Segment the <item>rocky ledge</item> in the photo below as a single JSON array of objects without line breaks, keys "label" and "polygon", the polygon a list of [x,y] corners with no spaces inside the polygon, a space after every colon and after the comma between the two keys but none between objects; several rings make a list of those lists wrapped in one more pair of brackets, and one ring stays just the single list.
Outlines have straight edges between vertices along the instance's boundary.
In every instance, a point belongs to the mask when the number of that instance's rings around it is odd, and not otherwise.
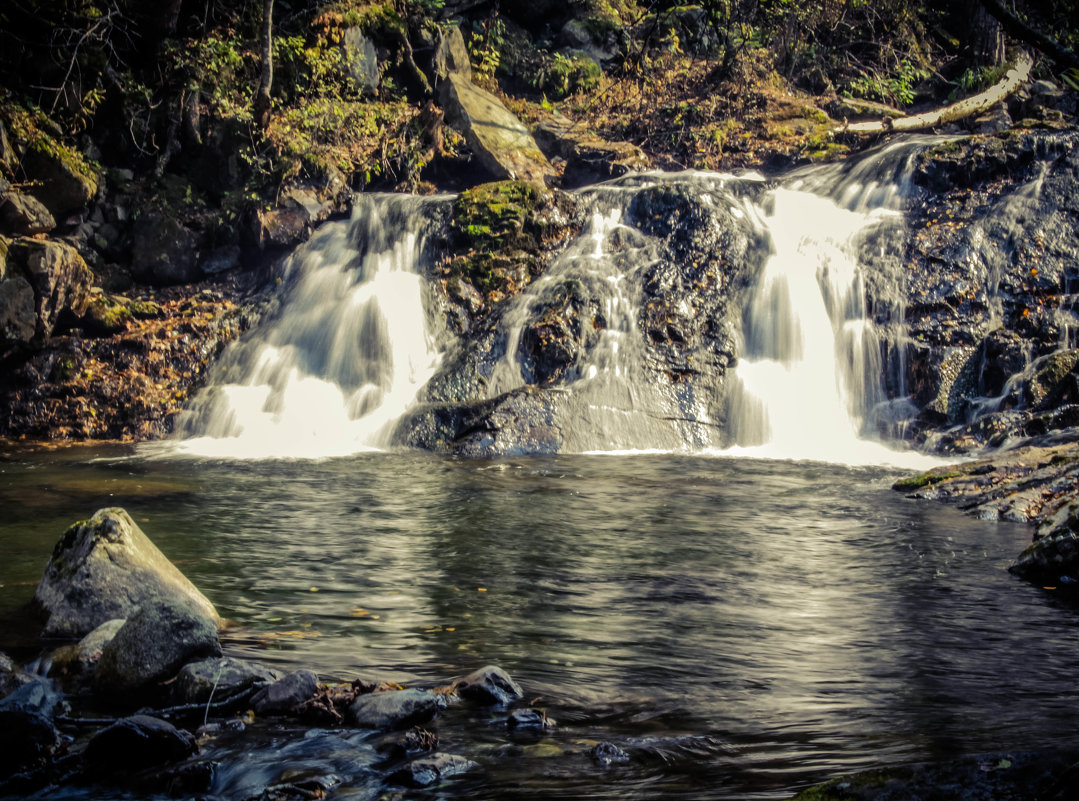
[{"label": "rocky ledge", "polygon": [[1013,573],[1038,584],[1067,591],[1079,590],[1079,442],[1075,441],[1079,430],[1070,429],[1022,446],[997,452],[977,460],[938,468],[897,482],[893,487],[919,498],[945,501],[983,519],[1027,522],[1035,525],[1034,542],[1008,567]]}]

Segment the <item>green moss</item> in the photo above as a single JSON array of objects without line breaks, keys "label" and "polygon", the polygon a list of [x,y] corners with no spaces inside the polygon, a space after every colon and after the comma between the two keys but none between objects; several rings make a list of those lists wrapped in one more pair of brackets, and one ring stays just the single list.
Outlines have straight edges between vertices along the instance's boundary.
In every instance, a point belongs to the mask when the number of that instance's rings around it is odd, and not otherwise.
[{"label": "green moss", "polygon": [[959,477],[961,473],[953,471],[936,469],[913,477],[899,480],[893,484],[893,489],[899,491],[910,491],[919,489]]},{"label": "green moss", "polygon": [[100,169],[83,157],[81,153],[63,144],[58,137],[62,134],[50,119],[39,108],[28,109],[11,104],[6,104],[0,108],[0,117],[6,125],[14,142],[28,151],[32,151],[46,158],[59,162],[70,172],[82,175],[97,184],[100,176]]},{"label": "green moss", "polygon": [[494,250],[524,244],[526,222],[541,200],[541,190],[537,187],[524,181],[503,181],[479,185],[461,194],[454,205],[453,226],[468,247],[478,250]]}]

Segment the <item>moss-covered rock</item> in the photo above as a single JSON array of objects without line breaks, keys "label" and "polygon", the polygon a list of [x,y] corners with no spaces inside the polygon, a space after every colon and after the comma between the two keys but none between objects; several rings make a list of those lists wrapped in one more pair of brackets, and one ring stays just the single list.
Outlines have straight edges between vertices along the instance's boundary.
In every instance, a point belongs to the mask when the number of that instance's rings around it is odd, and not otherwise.
[{"label": "moss-covered rock", "polygon": [[31,184],[29,191],[58,219],[84,207],[97,192],[100,181],[100,171],[75,149],[62,141],[60,133],[43,113],[9,105],[0,109],[0,118],[4,119],[11,134],[13,151],[18,155],[19,167]]},{"label": "moss-covered rock", "polygon": [[[570,218],[572,200],[569,195],[550,193],[531,183],[523,181],[503,181],[483,184],[461,193],[454,205],[450,228],[454,255],[443,264],[442,270],[450,297],[471,298],[473,294],[460,286],[462,281],[472,285],[485,302],[495,302],[516,294],[541,272],[552,247],[563,239],[573,228]],[[482,312],[482,308],[469,309],[471,314]]]},{"label": "moss-covered rock", "polygon": [[82,318],[81,323],[84,332],[92,336],[108,336],[124,331],[133,317],[128,303],[108,295],[97,295],[90,301]]}]

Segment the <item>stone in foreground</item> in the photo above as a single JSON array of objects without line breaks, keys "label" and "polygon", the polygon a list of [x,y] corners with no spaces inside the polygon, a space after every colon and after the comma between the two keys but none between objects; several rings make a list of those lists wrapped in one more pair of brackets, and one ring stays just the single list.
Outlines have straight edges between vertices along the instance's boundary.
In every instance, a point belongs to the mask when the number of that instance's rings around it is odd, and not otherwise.
[{"label": "stone in foreground", "polygon": [[69,528],[57,545],[35,594],[34,602],[47,616],[43,637],[77,637],[85,635],[109,620],[130,617],[138,607],[152,601],[184,602],[194,607],[202,617],[220,626],[220,618],[210,601],[158,550],[126,512],[119,507],[99,510],[90,520],[78,523]]},{"label": "stone in foreground", "polygon": [[54,726],[55,709],[60,699],[45,680],[36,679],[25,684],[0,701],[0,779],[10,776],[14,773],[39,768],[50,758],[60,743],[60,736]]},{"label": "stone in foreground", "polygon": [[186,663],[210,657],[222,656],[216,624],[202,614],[202,610],[184,601],[165,600],[148,603],[133,614],[104,648],[94,679],[95,690],[113,698],[137,698],[165,680],[172,679]]},{"label": "stone in foreground", "polygon": [[428,787],[442,780],[468,772],[478,767],[477,763],[462,756],[450,754],[432,754],[412,761],[393,774],[392,779],[398,783],[416,787]]},{"label": "stone in foreground", "polygon": [[292,714],[302,704],[310,699],[316,694],[318,687],[317,675],[309,670],[300,670],[289,674],[258,692],[252,700],[253,710],[260,715]]},{"label": "stone in foreground", "polygon": [[105,773],[134,772],[184,759],[198,752],[196,740],[189,732],[179,729],[166,721],[146,715],[135,715],[121,720],[100,731],[92,737],[83,754],[83,761],[92,771]]},{"label": "stone in foreground", "polygon": [[223,699],[259,683],[272,684],[282,677],[279,672],[255,663],[229,657],[207,659],[187,664],[180,670],[173,688],[173,701],[178,704],[203,703],[213,699]]}]

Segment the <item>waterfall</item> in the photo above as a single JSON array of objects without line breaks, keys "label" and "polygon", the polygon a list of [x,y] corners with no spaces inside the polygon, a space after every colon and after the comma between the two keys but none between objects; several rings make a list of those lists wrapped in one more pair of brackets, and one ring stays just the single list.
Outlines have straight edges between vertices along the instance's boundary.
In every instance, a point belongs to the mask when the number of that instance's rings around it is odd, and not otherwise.
[{"label": "waterfall", "polygon": [[350,221],[327,224],[289,259],[283,281],[289,284],[279,313],[247,338],[229,349],[216,369],[209,388],[200,394],[178,424],[180,451],[195,455],[234,458],[313,458],[342,455],[386,446],[390,427],[434,372],[439,360],[432,322],[426,310],[420,268],[426,234],[434,226],[432,208],[443,201],[401,196],[358,195]]},{"label": "waterfall", "polygon": [[[543,447],[569,452],[690,451],[858,463],[922,463],[925,457],[890,450],[866,437],[893,432],[910,410],[902,389],[902,204],[912,156],[925,142],[909,140],[848,164],[806,168],[770,185],[759,177],[698,173],[633,175],[576,193],[582,231],[521,294],[496,307],[487,326],[458,339],[450,332],[426,254],[428,237],[443,226],[447,200],[387,195],[358,196],[351,221],[327,224],[290,258],[279,312],[229,350],[180,422],[174,448],[190,454],[234,458],[318,458],[383,448],[402,441],[434,448],[477,430],[485,437],[518,436],[523,444],[477,452],[529,452],[528,426],[541,426]],[[432,445],[400,434],[423,409],[443,409],[425,422],[425,431],[465,409],[464,428],[437,432]],[[537,355],[537,328],[553,321],[567,340],[553,367]],[[501,408],[497,425],[476,421],[487,408]],[[479,348],[468,337],[487,337]]]},{"label": "waterfall", "polygon": [[[912,156],[932,139],[903,140],[850,164],[809,168],[796,173],[769,195],[761,218],[772,250],[745,311],[743,356],[736,370],[736,386],[730,397],[730,453],[778,458],[807,459],[857,463],[925,464],[926,456],[896,451],[871,438],[883,418],[894,424],[894,415],[913,411],[902,392],[902,280],[893,251],[903,234],[902,202],[909,189]],[[879,307],[891,306],[879,327],[868,312],[867,298],[870,294]],[[898,388],[899,402],[889,402],[885,383],[890,374]],[[866,283],[871,278],[874,285],[871,294]]]}]

